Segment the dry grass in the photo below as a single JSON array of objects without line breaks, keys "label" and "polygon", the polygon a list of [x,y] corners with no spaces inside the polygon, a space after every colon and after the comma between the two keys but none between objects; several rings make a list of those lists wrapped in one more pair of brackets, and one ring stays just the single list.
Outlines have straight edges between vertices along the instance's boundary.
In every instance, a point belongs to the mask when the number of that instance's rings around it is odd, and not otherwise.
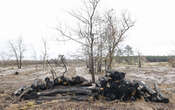
[{"label": "dry grass", "polygon": [[23,102],[19,104],[14,104],[10,105],[10,107],[5,110],[174,110],[175,105],[171,103],[167,104],[155,103],[151,103],[142,101],[130,102],[122,102],[116,101],[108,102],[104,101],[86,102],[78,102],[68,101],[66,102],[57,100],[53,100],[53,101],[43,103],[39,105],[32,101],[29,101]]},{"label": "dry grass", "polygon": [[[42,70],[41,68],[37,71],[35,71],[35,69],[28,70],[30,71],[25,71],[25,68],[23,68],[23,73],[22,71],[20,75],[8,74],[10,75],[1,76],[0,79],[0,110],[2,109],[11,110],[175,110],[175,83],[171,82],[167,83],[162,83],[167,81],[168,80],[175,80],[175,78],[172,73],[175,73],[175,69],[168,67],[168,63],[153,63],[149,64],[145,64],[141,69],[137,70],[137,66],[132,65],[128,66],[122,65],[116,65],[115,69],[122,71],[126,71],[127,73],[127,78],[129,79],[133,79],[144,80],[149,83],[151,84],[153,82],[151,79],[147,79],[143,77],[137,77],[138,73],[140,76],[144,75],[149,77],[154,76],[161,76],[159,77],[154,77],[159,79],[160,80],[159,78],[166,80],[159,84],[160,89],[163,93],[167,95],[170,100],[170,104],[152,103],[146,102],[142,100],[139,100],[135,102],[125,102],[115,101],[109,102],[101,100],[99,101],[86,101],[82,102],[70,101],[55,100],[51,101],[46,101],[40,104],[36,103],[35,100],[24,101],[16,103],[17,104],[12,104],[11,93],[13,92],[20,87],[24,85],[30,85],[35,78],[46,75]],[[68,73],[72,76],[77,75],[75,74],[81,75],[86,77],[90,77],[85,73],[81,72],[86,72],[85,68],[80,69],[82,68],[74,66],[68,67]],[[168,75],[172,76],[170,78],[168,77],[166,78],[167,74]],[[61,69],[63,68],[59,68],[57,69]]]}]

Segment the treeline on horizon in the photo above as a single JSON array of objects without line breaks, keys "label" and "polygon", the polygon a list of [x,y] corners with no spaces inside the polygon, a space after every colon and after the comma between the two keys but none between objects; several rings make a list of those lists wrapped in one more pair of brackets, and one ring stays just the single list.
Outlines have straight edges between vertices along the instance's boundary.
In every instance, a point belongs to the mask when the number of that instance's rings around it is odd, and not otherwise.
[{"label": "treeline on horizon", "polygon": [[[175,58],[175,56],[140,56],[143,58],[141,59],[147,62],[168,62],[170,58]],[[128,59],[129,58],[132,60],[137,61],[138,57],[139,56],[116,56],[116,60],[120,59],[120,61],[124,61]]]},{"label": "treeline on horizon", "polygon": [[[145,62],[168,62],[171,58],[175,58],[175,56],[140,56],[142,57],[142,61]],[[131,62],[136,62],[138,61],[138,56],[115,56],[115,60],[117,63],[121,63],[126,62],[129,60],[131,60]],[[40,64],[42,64],[42,60],[23,60],[24,65]],[[11,60],[5,61],[0,60],[0,65],[15,65],[15,60]],[[83,62],[83,59],[65,59],[69,62],[67,63],[80,62],[78,61]],[[52,60],[51,63],[54,63]],[[132,64],[134,63],[130,63]]]},{"label": "treeline on horizon", "polygon": [[146,60],[149,62],[169,62],[167,61],[171,58],[175,58],[175,56],[145,56]]}]

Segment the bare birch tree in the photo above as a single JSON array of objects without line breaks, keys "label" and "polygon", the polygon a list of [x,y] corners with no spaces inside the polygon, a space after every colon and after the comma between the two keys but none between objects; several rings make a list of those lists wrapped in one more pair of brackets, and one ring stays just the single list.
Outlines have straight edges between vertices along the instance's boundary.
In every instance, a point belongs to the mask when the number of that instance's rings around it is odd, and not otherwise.
[{"label": "bare birch tree", "polygon": [[14,56],[16,60],[16,62],[18,69],[21,69],[22,65],[22,61],[24,56],[23,56],[25,51],[25,47],[22,37],[21,38],[20,36],[18,40],[13,42],[14,41],[9,41],[10,46],[12,50]]},{"label": "bare birch tree", "polygon": [[78,31],[77,30],[77,34],[81,39],[82,40],[78,40],[72,36],[72,34],[64,32],[61,28],[56,28],[59,33],[61,33],[61,35],[69,39],[79,43],[87,47],[89,51],[89,71],[91,74],[92,78],[92,82],[95,82],[95,77],[94,60],[94,43],[96,39],[95,31],[95,23],[97,22],[97,18],[96,13],[97,7],[100,1],[101,0],[84,0],[84,5],[85,9],[81,10],[81,12],[78,12],[78,10],[75,12],[69,12],[69,14],[78,20],[80,25]]},{"label": "bare birch tree", "polygon": [[106,57],[107,69],[111,69],[112,67],[112,63],[114,55],[116,49],[119,44],[120,43],[124,40],[126,32],[132,27],[134,26],[134,22],[131,20],[129,16],[124,13],[122,13],[121,17],[117,19],[117,17],[116,17],[113,9],[106,12],[108,13],[105,14],[106,24],[106,30],[105,34],[106,32],[107,46],[107,52],[108,50]]},{"label": "bare birch tree", "polygon": [[127,57],[127,61],[128,65],[132,63],[131,59],[132,61],[131,56],[131,55],[135,54],[134,53],[131,46],[127,45],[126,44],[125,51],[124,49],[125,54]]},{"label": "bare birch tree", "polygon": [[47,48],[48,45],[47,40],[43,38],[42,39],[43,49],[42,54],[42,58],[43,62],[42,60],[43,64],[43,68],[45,72],[45,70],[46,66],[45,68],[47,61],[46,63],[48,56],[48,48],[47,50],[48,46]]}]

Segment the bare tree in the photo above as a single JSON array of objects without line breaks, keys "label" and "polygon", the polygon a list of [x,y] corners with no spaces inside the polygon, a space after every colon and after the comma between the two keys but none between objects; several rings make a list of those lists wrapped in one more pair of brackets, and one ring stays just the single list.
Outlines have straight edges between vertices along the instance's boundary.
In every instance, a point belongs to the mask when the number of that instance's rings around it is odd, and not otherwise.
[{"label": "bare tree", "polygon": [[96,68],[96,72],[99,73],[103,72],[102,71],[103,59],[105,51],[105,43],[106,41],[105,30],[104,26],[105,28],[105,23],[103,18],[99,17],[98,20],[98,26],[96,27],[97,29],[96,30],[96,34],[97,32],[99,37],[97,37],[97,39],[95,43],[96,45],[95,44],[96,48],[96,51],[95,49],[96,53],[96,58],[95,56],[96,60],[96,66],[97,64]]},{"label": "bare tree", "polygon": [[19,37],[18,40],[13,42],[14,41],[9,41],[10,46],[12,50],[14,57],[15,55],[16,63],[18,68],[21,69],[22,65],[22,60],[24,56],[23,56],[25,51],[25,47],[22,37]]},{"label": "bare tree", "polygon": [[141,58],[141,54],[138,50],[138,67],[141,68],[142,66]]},{"label": "bare tree", "polygon": [[121,63],[122,61],[121,55],[122,57],[124,53],[124,51],[121,47],[117,47],[116,52],[116,59],[118,63]]},{"label": "bare tree", "polygon": [[90,0],[86,1],[84,0],[84,6],[86,8],[80,11],[85,12],[83,13],[76,11],[78,12],[69,12],[69,14],[78,20],[80,25],[78,31],[76,31],[77,35],[82,39],[80,40],[78,40],[72,36],[72,34],[64,32],[61,28],[57,28],[57,32],[58,31],[65,37],[81,44],[87,47],[89,51],[89,71],[91,74],[92,78],[92,82],[95,82],[95,78],[94,59],[94,43],[97,37],[95,31],[95,25],[98,20],[96,14],[97,7],[100,1],[101,0]]},{"label": "bare tree", "polygon": [[120,18],[117,19],[116,17],[113,9],[112,9],[108,11],[107,11],[105,15],[106,23],[106,28],[105,32],[107,41],[107,52],[108,50],[106,57],[107,69],[111,69],[112,65],[112,63],[114,55],[116,49],[119,44],[120,43],[124,40],[126,32],[132,27],[134,26],[134,22],[130,19],[129,15],[126,15],[126,13],[122,13]]},{"label": "bare tree", "polygon": [[66,60],[64,56],[65,55],[60,55],[57,57],[59,57],[62,63],[65,70],[63,73],[63,78],[64,76],[64,75],[68,70],[66,64]]},{"label": "bare tree", "polygon": [[43,64],[43,68],[45,71],[45,67],[47,62],[46,63],[48,56],[48,44],[46,39],[42,38],[43,48],[42,54],[42,58],[43,62],[42,60]]},{"label": "bare tree", "polygon": [[90,56],[89,51],[89,47],[85,46],[82,47],[83,56],[85,56],[85,60],[86,66],[88,69],[90,65],[89,62],[89,54]]},{"label": "bare tree", "polygon": [[5,66],[10,65],[10,61],[12,57],[13,56],[7,53],[9,52],[4,52],[4,51],[0,53],[1,62],[2,66]]},{"label": "bare tree", "polygon": [[[37,53],[34,47],[32,46],[31,45],[32,49],[32,56],[31,57],[33,58],[35,66],[35,69],[38,70],[37,57]],[[35,62],[36,60],[36,64]]]},{"label": "bare tree", "polygon": [[[72,40],[81,44],[86,47],[86,53],[88,54],[88,58],[89,72],[91,73],[92,77],[92,81],[95,82],[95,71],[101,71],[103,57],[103,53],[105,55],[106,59],[105,61],[107,65],[107,69],[111,69],[115,51],[120,42],[122,42],[125,37],[126,33],[130,28],[134,26],[134,23],[127,14],[123,13],[122,13],[120,18],[118,20],[116,17],[113,10],[109,10],[105,15],[105,19],[104,17],[100,17],[96,11],[97,11],[97,7],[99,4],[100,0],[84,0],[84,5],[85,9],[81,9],[81,11],[71,12],[69,12],[70,15],[74,17],[78,22],[79,20],[78,27],[79,29],[75,31],[74,29],[73,32],[68,32],[64,31],[61,27],[56,28],[59,33],[66,38],[68,38],[68,40]],[[74,31],[76,34],[72,35]],[[78,38],[74,37],[76,36],[80,37]]]},{"label": "bare tree", "polygon": [[124,51],[127,57],[127,63],[130,64],[131,64],[131,55],[135,54],[134,53],[131,46],[127,45],[126,46]]}]

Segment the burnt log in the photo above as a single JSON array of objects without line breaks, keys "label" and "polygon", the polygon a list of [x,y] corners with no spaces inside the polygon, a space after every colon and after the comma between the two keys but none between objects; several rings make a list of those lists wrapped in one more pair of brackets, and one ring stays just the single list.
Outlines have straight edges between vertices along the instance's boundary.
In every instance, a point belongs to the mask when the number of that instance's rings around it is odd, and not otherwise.
[{"label": "burnt log", "polygon": [[54,86],[62,85],[62,81],[61,77],[58,77],[54,79]]},{"label": "burnt log", "polygon": [[156,102],[167,103],[169,102],[169,99],[164,96],[160,91],[160,90],[157,85],[157,83],[154,83],[154,90],[142,82],[141,81],[137,81],[140,87],[139,87],[141,92],[145,93],[144,94],[144,97],[146,101]]},{"label": "burnt log", "polygon": [[72,78],[72,85],[81,84],[85,82],[88,82],[88,80],[83,77],[79,76],[76,76]]},{"label": "burnt log", "polygon": [[[125,73],[116,71],[107,71],[106,75],[98,80],[96,83],[95,87],[90,85],[92,85],[93,84],[84,78],[79,76],[77,76],[72,78],[72,79],[62,76],[56,78],[52,81],[47,77],[46,76],[45,81],[41,80],[35,80],[34,82],[31,86],[26,89],[25,87],[21,88],[17,91],[15,93],[19,98],[19,100],[24,99],[35,99],[33,98],[42,99],[52,99],[53,97],[58,98],[62,97],[66,98],[66,97],[71,100],[78,100],[76,101],[88,100],[89,97],[93,97],[95,99],[99,99],[101,95],[102,97],[103,95],[106,100],[113,100],[130,101],[134,101],[142,97],[144,97],[145,101],[157,102],[168,103],[169,99],[164,96],[160,91],[156,83],[153,90],[152,88],[151,88],[143,82],[141,81],[130,81],[125,79]],[[59,96],[56,94],[60,94]]]},{"label": "burnt log", "polygon": [[36,91],[46,90],[47,89],[46,86],[45,80],[44,82],[42,79],[37,79],[35,80],[34,80],[33,84],[31,86],[32,89]]},{"label": "burnt log", "polygon": [[28,99],[32,99],[37,98],[37,94],[36,93],[31,87],[28,87],[24,89],[21,94],[17,97],[16,98],[14,102],[21,101],[23,99],[27,100]]},{"label": "burnt log", "polygon": [[157,83],[154,83],[154,89],[156,92],[156,100],[154,101],[158,102],[167,103],[169,102],[169,99],[167,98],[161,93],[159,88],[158,87]]},{"label": "burnt log", "polygon": [[26,86],[23,86],[17,90],[13,93],[13,95],[17,96],[21,96],[19,95],[22,94],[24,91],[25,90],[29,87]]},{"label": "burnt log", "polygon": [[107,77],[103,77],[101,78],[97,81],[96,82],[96,87],[100,87],[103,88],[107,87],[107,84],[111,78]]},{"label": "burnt log", "polygon": [[62,76],[57,79],[60,79],[60,85],[68,86],[71,85],[72,81],[72,80],[66,77]]},{"label": "burnt log", "polygon": [[138,87],[138,84],[136,83],[131,83],[125,80],[123,80],[119,82],[113,82],[107,83],[107,87],[106,87],[103,89],[101,90],[103,90],[102,93],[103,96],[107,97],[108,100],[113,100],[118,99],[123,101],[132,100],[136,99],[135,95]]},{"label": "burnt log", "polygon": [[141,81],[135,81],[137,80],[133,81],[139,84],[139,90],[150,95],[152,95],[156,93],[153,89],[148,86],[143,82]]},{"label": "burnt log", "polygon": [[107,70],[106,73],[105,77],[109,77],[114,81],[119,80],[123,80],[125,78],[125,74],[127,74],[123,72],[119,72],[114,70]]},{"label": "burnt log", "polygon": [[49,77],[46,77],[45,80],[46,85],[46,89],[50,89],[54,87],[54,83],[51,81]]},{"label": "burnt log", "polygon": [[69,88],[63,88],[55,89],[47,91],[39,92],[36,94],[39,96],[52,96],[58,94],[65,94],[80,95],[92,95],[92,93],[91,89],[79,87],[71,87]]},{"label": "burnt log", "polygon": [[90,100],[90,97],[89,96],[81,95],[74,96],[70,95],[62,96],[63,95],[59,96],[44,96],[37,98],[36,102],[46,101],[57,100],[62,100],[67,101],[71,100],[72,102],[72,100],[77,101],[86,101]]},{"label": "burnt log", "polygon": [[60,85],[67,86],[92,86],[92,83],[87,80],[84,78],[80,76],[76,76],[71,79],[68,78],[63,76],[59,76],[61,77],[57,77],[54,81],[54,85],[56,86]]}]

